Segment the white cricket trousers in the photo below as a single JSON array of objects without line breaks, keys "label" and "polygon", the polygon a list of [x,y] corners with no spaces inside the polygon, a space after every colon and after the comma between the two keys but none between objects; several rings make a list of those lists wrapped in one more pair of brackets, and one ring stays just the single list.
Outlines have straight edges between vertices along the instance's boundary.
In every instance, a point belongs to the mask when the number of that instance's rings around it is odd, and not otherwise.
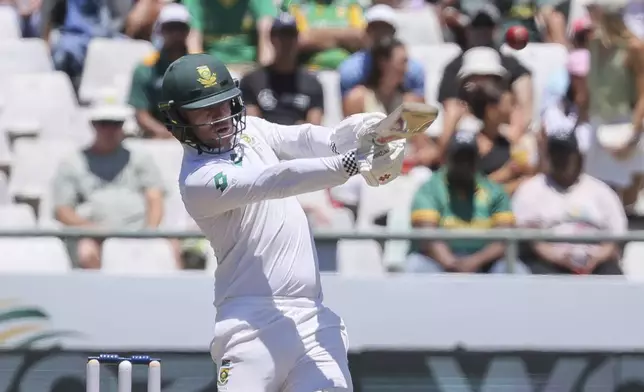
[{"label": "white cricket trousers", "polygon": [[218,392],[286,392],[353,391],[348,365],[348,338],[342,319],[319,302],[303,298],[278,299],[274,298],[236,298],[227,300],[217,307],[215,334],[211,346],[211,355],[218,368]]}]

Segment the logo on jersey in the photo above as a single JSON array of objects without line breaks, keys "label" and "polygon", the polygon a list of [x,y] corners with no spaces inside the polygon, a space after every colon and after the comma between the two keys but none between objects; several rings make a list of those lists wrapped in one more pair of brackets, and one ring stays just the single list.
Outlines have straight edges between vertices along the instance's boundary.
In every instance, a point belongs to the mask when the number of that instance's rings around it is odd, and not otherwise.
[{"label": "logo on jersey", "polygon": [[251,146],[253,146],[255,142],[255,140],[250,136],[246,134],[242,134],[241,136],[241,140]]},{"label": "logo on jersey", "polygon": [[216,73],[213,73],[207,65],[203,65],[205,66],[200,66],[196,68],[197,74],[198,72],[199,78],[196,80],[206,88],[212,87],[217,84],[217,77]]},{"label": "logo on jersey", "polygon": [[223,172],[220,172],[214,176],[214,182],[216,189],[221,191],[223,193],[228,186],[228,182],[227,177]]},{"label": "logo on jersey", "polygon": [[230,373],[232,365],[230,361],[228,360],[222,360],[222,363],[219,370],[217,382],[217,386],[220,388],[224,386],[228,383]]}]

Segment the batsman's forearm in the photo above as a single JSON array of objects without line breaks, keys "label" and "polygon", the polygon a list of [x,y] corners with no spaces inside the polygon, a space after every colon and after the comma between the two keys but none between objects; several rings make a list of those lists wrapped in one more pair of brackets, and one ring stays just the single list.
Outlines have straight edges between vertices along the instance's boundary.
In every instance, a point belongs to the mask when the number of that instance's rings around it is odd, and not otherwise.
[{"label": "batsman's forearm", "polygon": [[[184,194],[191,194],[197,203],[203,196],[203,200],[213,200],[209,193],[214,189],[220,189],[222,193],[217,197],[216,202],[208,203],[208,214],[217,214],[266,200],[280,199],[334,187],[343,184],[350,176],[358,174],[358,169],[355,159],[355,152],[331,157],[287,160],[259,171],[237,170],[230,170],[226,176],[230,179],[223,186],[217,183],[217,172],[206,172],[202,175],[195,176],[195,183],[186,182]],[[209,179],[203,184],[200,179]]]}]

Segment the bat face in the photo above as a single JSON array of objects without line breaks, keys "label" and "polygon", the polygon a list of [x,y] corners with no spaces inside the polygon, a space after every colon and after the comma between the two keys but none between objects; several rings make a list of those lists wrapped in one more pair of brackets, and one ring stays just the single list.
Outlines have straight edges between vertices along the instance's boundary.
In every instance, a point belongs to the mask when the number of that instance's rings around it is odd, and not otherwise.
[{"label": "bat face", "polygon": [[375,130],[375,143],[380,144],[384,144],[394,140],[412,137],[414,135],[425,131],[437,118],[439,113],[438,109],[431,105],[422,103],[409,103],[404,103],[388,116],[379,123]]}]

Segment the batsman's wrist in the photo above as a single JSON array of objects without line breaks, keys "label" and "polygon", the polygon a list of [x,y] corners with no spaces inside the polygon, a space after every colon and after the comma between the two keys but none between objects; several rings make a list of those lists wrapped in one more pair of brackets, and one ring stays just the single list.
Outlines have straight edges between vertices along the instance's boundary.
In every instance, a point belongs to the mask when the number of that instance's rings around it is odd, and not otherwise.
[{"label": "batsman's wrist", "polygon": [[342,155],[342,165],[344,170],[349,177],[359,174],[359,170],[356,158],[356,150],[352,150]]}]

